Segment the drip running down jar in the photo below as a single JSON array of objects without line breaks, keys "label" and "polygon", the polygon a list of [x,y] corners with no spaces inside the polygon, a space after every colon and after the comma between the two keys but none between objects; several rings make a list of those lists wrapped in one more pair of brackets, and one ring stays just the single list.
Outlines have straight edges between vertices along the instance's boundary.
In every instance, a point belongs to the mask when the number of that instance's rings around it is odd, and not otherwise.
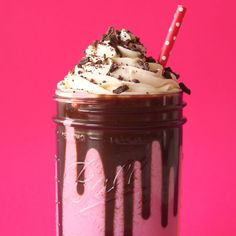
[{"label": "drip running down jar", "polygon": [[57,206],[58,236],[177,236],[179,225],[180,178],[181,164],[182,126],[186,120],[183,116],[182,110],[185,105],[182,93],[175,94],[116,96],[105,96],[70,98],[55,97],[57,105],[57,116],[53,119],[57,124]]}]

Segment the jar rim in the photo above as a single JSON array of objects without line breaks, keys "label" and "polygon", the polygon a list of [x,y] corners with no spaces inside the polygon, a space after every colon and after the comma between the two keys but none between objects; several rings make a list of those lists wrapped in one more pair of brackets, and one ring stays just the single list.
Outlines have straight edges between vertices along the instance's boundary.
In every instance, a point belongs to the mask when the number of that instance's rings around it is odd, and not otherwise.
[{"label": "jar rim", "polygon": [[130,94],[121,95],[123,94],[118,95],[94,94],[84,93],[80,93],[81,96],[79,98],[78,94],[76,94],[73,96],[60,96],[56,94],[53,96],[53,100],[59,102],[71,103],[78,102],[99,101],[113,100],[117,100],[136,99],[153,99],[163,97],[183,96],[183,91],[179,91],[179,92],[168,93],[148,94],[134,94],[128,95]]}]

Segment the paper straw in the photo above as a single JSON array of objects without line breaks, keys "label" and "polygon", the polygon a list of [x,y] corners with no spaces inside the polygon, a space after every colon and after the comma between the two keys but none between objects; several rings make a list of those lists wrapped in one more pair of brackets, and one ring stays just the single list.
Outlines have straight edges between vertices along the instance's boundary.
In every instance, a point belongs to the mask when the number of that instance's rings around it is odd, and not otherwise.
[{"label": "paper straw", "polygon": [[161,50],[160,56],[158,60],[158,63],[165,67],[166,64],[170,55],[170,53],[176,40],[177,36],[183,20],[184,16],[186,12],[186,8],[184,6],[180,5],[178,5],[177,9],[172,22],[165,40],[165,42]]}]

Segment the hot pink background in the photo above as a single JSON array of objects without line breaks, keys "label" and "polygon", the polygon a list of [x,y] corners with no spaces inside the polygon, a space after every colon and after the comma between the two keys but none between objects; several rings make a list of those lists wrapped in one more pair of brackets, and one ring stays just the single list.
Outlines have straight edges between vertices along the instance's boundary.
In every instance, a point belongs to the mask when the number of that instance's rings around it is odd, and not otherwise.
[{"label": "hot pink background", "polygon": [[[118,27],[126,27],[141,37],[150,54],[157,57],[178,1],[173,0],[119,1],[110,0],[90,1],[66,0],[68,1],[50,0],[33,1],[27,0],[17,1],[9,0],[0,2],[0,71],[1,75],[0,90],[1,127],[0,142],[0,235],[9,236],[55,236],[54,175],[54,156],[55,152],[54,125],[51,120],[55,108],[52,98],[56,84],[79,59],[87,45],[97,38],[111,25]],[[192,90],[192,96],[184,96],[189,105],[184,111],[189,120],[184,129],[184,152],[182,225],[181,236],[223,236],[236,236],[236,157],[235,152],[236,108],[235,45],[236,40],[235,1],[209,0],[185,1],[188,11],[168,65],[181,74],[182,78]]]}]

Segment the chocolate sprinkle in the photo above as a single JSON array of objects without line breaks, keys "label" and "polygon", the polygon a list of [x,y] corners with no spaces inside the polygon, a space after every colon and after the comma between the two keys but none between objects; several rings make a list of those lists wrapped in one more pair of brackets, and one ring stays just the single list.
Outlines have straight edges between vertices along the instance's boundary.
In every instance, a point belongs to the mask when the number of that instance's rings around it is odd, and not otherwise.
[{"label": "chocolate sprinkle", "polygon": [[111,28],[110,26],[106,34],[108,36],[114,35],[115,34],[115,30],[114,27],[111,26]]},{"label": "chocolate sprinkle", "polygon": [[191,93],[191,91],[188,87],[187,88],[185,84],[181,82],[180,84],[179,82],[179,85],[183,92],[184,92],[190,95]]},{"label": "chocolate sprinkle", "polygon": [[[140,39],[136,37],[133,39],[132,40],[128,39],[124,41],[122,41],[120,36],[121,32],[122,31],[116,30],[112,27],[110,27],[107,32],[107,33],[102,36],[102,42],[107,41],[109,41],[109,45],[115,49],[116,53],[120,56],[122,56],[122,53],[119,51],[118,46],[119,45],[131,50],[135,51],[139,51],[142,55],[142,53],[141,49],[136,46],[138,45],[142,45],[139,40]],[[129,31],[126,32],[130,33]]]},{"label": "chocolate sprinkle", "polygon": [[163,75],[166,79],[172,79],[171,72],[169,71],[165,71],[164,70]]},{"label": "chocolate sprinkle", "polygon": [[82,59],[79,64],[81,66],[89,62],[90,61],[89,57],[86,57],[82,58]]},{"label": "chocolate sprinkle", "polygon": [[132,82],[136,83],[140,83],[141,82],[137,79],[132,79]]},{"label": "chocolate sprinkle", "polygon": [[122,54],[118,48],[118,46],[117,48],[118,43],[114,37],[113,36],[110,40],[109,45],[113,47],[115,50],[117,54],[117,55],[122,56]]},{"label": "chocolate sprinkle", "polygon": [[113,93],[118,94],[119,94],[128,90],[130,88],[126,85],[121,85],[123,86],[120,86],[114,90],[113,89]]},{"label": "chocolate sprinkle", "polygon": [[118,69],[118,65],[116,63],[112,63],[112,64],[107,74],[107,75],[111,75],[109,74],[113,72],[117,69]]},{"label": "chocolate sprinkle", "polygon": [[94,79],[90,79],[90,82],[94,84],[97,84],[95,80]]},{"label": "chocolate sprinkle", "polygon": [[95,64],[102,64],[103,63],[102,60],[98,60],[98,62],[97,60]]},{"label": "chocolate sprinkle", "polygon": [[121,81],[125,79],[123,77],[119,75],[118,80],[122,80]]},{"label": "chocolate sprinkle", "polygon": [[146,62],[152,63],[156,63],[156,61],[153,57],[149,56],[151,57],[146,57]]},{"label": "chocolate sprinkle", "polygon": [[102,36],[102,41],[110,40],[111,35],[114,35],[115,33],[115,31],[113,27],[109,27],[108,31]]},{"label": "chocolate sprinkle", "polygon": [[175,75],[177,79],[181,76],[180,75],[172,71],[173,70],[169,67],[168,67],[164,69],[163,76],[167,79],[172,79],[171,74],[171,73]]}]

